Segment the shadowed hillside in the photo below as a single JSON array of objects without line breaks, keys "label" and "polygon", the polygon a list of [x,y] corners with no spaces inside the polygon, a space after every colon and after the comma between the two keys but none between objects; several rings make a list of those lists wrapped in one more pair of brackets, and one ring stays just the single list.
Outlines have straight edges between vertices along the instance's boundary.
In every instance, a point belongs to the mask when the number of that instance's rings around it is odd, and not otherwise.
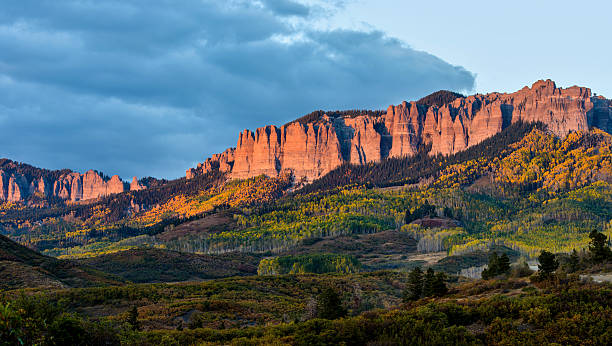
[{"label": "shadowed hillside", "polygon": [[80,266],[71,261],[60,260],[42,255],[14,242],[0,234],[0,289],[7,289],[31,287],[79,287],[96,286],[121,283],[122,280],[86,266]]},{"label": "shadowed hillside", "polygon": [[136,283],[157,282],[196,281],[209,279],[256,274],[259,257],[243,254],[205,255],[192,254],[166,250],[154,249],[135,249],[79,260],[79,262]]}]

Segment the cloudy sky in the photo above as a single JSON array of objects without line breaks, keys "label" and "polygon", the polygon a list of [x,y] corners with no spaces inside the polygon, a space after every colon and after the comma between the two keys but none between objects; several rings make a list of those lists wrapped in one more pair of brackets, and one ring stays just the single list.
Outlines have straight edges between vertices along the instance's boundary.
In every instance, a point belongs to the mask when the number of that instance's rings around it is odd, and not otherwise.
[{"label": "cloudy sky", "polygon": [[[175,178],[211,154],[235,145],[239,130],[270,124],[281,124],[316,109],[377,108],[421,97],[440,88],[464,92],[512,91],[543,77],[555,78],[562,85],[580,84],[592,86],[597,93],[610,94],[609,44],[610,28],[604,11],[594,11],[586,6],[550,12],[545,6],[531,5],[528,13],[518,5],[499,9],[484,1],[476,12],[469,6],[460,7],[442,1],[432,6],[404,1],[230,0],[3,0],[0,9],[0,156],[51,169],[68,168],[80,171],[95,169],[127,179],[134,175]],[[607,47],[609,54],[597,55],[597,47]],[[570,21],[570,16],[587,17],[591,20]]]}]

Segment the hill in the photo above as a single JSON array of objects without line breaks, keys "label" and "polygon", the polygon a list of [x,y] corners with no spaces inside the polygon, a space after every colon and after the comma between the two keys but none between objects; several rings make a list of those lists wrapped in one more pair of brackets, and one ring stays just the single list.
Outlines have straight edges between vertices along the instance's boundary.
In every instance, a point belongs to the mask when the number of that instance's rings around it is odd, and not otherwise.
[{"label": "hill", "polygon": [[461,94],[446,90],[440,90],[424,97],[415,102],[417,104],[421,104],[421,105],[441,107],[452,102],[458,98],[465,98],[465,96]]},{"label": "hill", "polygon": [[[423,100],[391,107],[388,111],[315,112],[281,128],[269,127],[241,134],[239,146],[214,156],[184,178],[168,181],[146,180],[148,186],[84,201],[31,197],[0,202],[0,232],[12,238],[0,237],[0,338],[23,344],[216,344],[252,345],[385,344],[607,344],[611,328],[612,288],[607,281],[612,263],[609,241],[612,236],[612,146],[610,100],[592,97],[586,87],[558,88],[550,81],[542,81],[515,93],[462,96],[442,91]],[[30,180],[64,175],[2,160],[3,189],[14,192],[18,173]],[[286,144],[291,136],[307,136],[306,143]]]},{"label": "hill", "polygon": [[[587,247],[589,233],[593,228],[612,235],[612,136],[592,126],[600,125],[607,129],[604,118],[610,115],[609,101],[599,97],[592,97],[585,87],[557,88],[552,81],[542,81],[515,93],[461,96],[444,93],[432,95],[429,102],[457,97],[441,106],[414,103],[420,122],[431,112],[451,112],[454,120],[472,124],[490,110],[491,122],[504,113],[507,105],[516,104],[518,108],[495,131],[457,152],[442,153],[434,140],[420,143],[411,155],[391,155],[396,143],[380,141],[374,146],[391,148],[387,157],[365,163],[346,161],[312,182],[301,178],[299,171],[259,171],[257,176],[240,179],[221,162],[211,170],[172,181],[154,182],[147,188],[110,195],[85,203],[61,202],[36,206],[18,201],[0,203],[0,232],[30,248],[58,258],[89,258],[90,263],[137,282],[189,280],[247,274],[257,267],[261,258],[296,256],[302,261],[309,261],[320,255],[350,255],[360,262],[360,270],[407,269],[426,263],[448,269],[451,274],[482,265],[482,255],[469,259],[470,254],[483,254],[496,247],[511,249],[519,256],[534,257],[543,249],[566,253]],[[322,127],[339,122],[375,121],[377,131],[385,131],[389,114],[409,116],[413,105],[406,104],[389,112],[357,111],[317,113],[297,125]],[[473,266],[444,265],[443,258],[448,256]],[[5,161],[3,167],[17,167],[17,173],[35,175],[21,166]],[[245,271],[234,264],[241,257],[253,267]],[[527,122],[522,119],[540,119],[542,109],[548,110],[546,122]],[[228,158],[240,151],[227,151],[216,159]],[[259,131],[262,136],[275,136],[270,128]],[[373,133],[363,134],[363,139],[379,138]],[[262,158],[250,162],[256,166],[266,161]],[[578,117],[570,122],[568,111]],[[117,270],[120,266],[130,267],[124,272]],[[215,266],[228,266],[218,271]],[[586,123],[579,118],[586,114]]]},{"label": "hill", "polygon": [[90,170],[83,174],[66,169],[60,170],[48,170],[2,158],[0,162],[0,201],[21,202],[36,206],[44,206],[52,204],[61,204],[67,201],[73,202],[94,200],[103,197],[127,191],[135,191],[143,189],[149,186],[154,186],[159,183],[156,179],[148,178],[139,180],[134,176],[131,183],[123,182],[118,175],[110,177],[98,171]]},{"label": "hill", "polygon": [[10,289],[32,287],[83,287],[116,284],[122,283],[121,279],[86,266],[81,266],[71,261],[65,260],[60,260],[42,255],[14,242],[6,237],[0,235],[0,289]]},{"label": "hill", "polygon": [[259,257],[245,254],[201,255],[158,249],[144,249],[134,249],[78,260],[78,262],[107,273],[110,273],[134,283],[164,282],[195,281],[235,276],[256,275]]}]

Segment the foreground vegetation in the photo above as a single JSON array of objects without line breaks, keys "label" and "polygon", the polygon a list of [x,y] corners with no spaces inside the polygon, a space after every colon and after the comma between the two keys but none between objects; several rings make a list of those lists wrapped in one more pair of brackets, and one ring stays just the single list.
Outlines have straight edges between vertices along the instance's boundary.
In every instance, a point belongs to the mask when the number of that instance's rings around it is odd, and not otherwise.
[{"label": "foreground vegetation", "polygon": [[[377,291],[400,291],[391,285],[385,286],[385,278],[398,280],[398,289],[406,279],[380,272],[373,277],[299,276],[267,277],[247,284],[241,279],[222,280],[200,285],[152,285],[61,291],[34,294],[6,296],[0,306],[0,338],[10,343],[54,345],[63,344],[187,345],[207,343],[212,344],[253,345],[276,344],[298,345],[426,344],[573,344],[606,345],[612,335],[612,286],[582,282],[575,276],[559,275],[530,283],[528,279],[496,279],[459,285],[441,298],[424,298],[402,305],[397,298],[391,298],[392,304],[385,309],[370,308],[363,312],[350,309],[355,300],[355,292],[334,296],[334,292],[345,292],[343,285],[362,285],[360,293],[378,295]],[[133,301],[138,308],[128,307],[108,316],[91,316],[92,310],[85,307],[100,304],[119,304]],[[161,319],[172,321],[177,309],[192,312],[170,329],[153,321]],[[289,314],[275,317],[274,324],[258,313],[263,307],[274,314]],[[241,320],[246,311],[262,319],[251,325]],[[110,307],[98,311],[113,311]],[[247,300],[253,303],[243,305]],[[260,297],[254,295],[258,290]]]},{"label": "foreground vegetation", "polygon": [[283,345],[446,344],[572,344],[607,345],[612,334],[612,285],[608,283],[595,284],[586,273],[612,269],[612,256],[607,237],[598,231],[589,233],[590,241],[588,251],[567,256],[543,251],[538,257],[540,270],[535,274],[521,261],[511,265],[509,255],[490,253],[487,271],[488,280],[471,280],[450,286],[446,274],[428,268],[424,273],[418,266],[410,272],[378,272],[351,274],[298,274],[304,270],[325,271],[330,265],[355,261],[348,256],[323,255],[313,256],[289,256],[271,259],[263,268],[276,267],[275,271],[291,270],[293,274],[231,278],[198,283],[166,284],[148,284],[84,288],[5,291],[0,297],[0,341],[6,344],[77,345],[193,345],[197,344],[242,345]]}]

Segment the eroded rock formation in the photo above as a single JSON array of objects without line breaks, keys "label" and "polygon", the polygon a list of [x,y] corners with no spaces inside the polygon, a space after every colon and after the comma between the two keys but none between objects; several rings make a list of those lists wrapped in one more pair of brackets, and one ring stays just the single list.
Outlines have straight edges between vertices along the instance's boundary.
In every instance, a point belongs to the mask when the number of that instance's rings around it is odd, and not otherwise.
[{"label": "eroded rock formation", "polygon": [[562,136],[572,131],[587,130],[594,126],[608,132],[612,131],[612,105],[610,100],[592,96],[590,89],[582,87],[558,88],[552,80],[542,80],[513,93],[500,93],[480,94],[457,98],[441,107],[407,102],[394,106],[390,106],[383,116],[330,117],[325,115],[313,122],[307,123],[294,122],[281,127],[267,126],[253,131],[245,130],[240,134],[236,148],[231,148],[208,159],[197,167],[187,170],[187,178],[215,169],[230,173],[232,178],[246,178],[262,174],[274,176],[285,170],[291,170],[297,178],[316,179],[345,162],[360,164],[379,161],[388,157],[398,157],[414,155],[423,145],[432,144],[431,154],[450,154],[466,149],[499,132],[514,122],[523,121],[540,121],[548,125],[548,129],[557,135]]},{"label": "eroded rock formation", "polygon": [[80,201],[93,199],[130,190],[139,190],[147,187],[134,177],[131,184],[124,183],[117,175],[107,178],[95,171],[91,170],[83,174],[67,170],[61,171],[49,171],[3,159],[0,166],[0,201],[18,202],[26,200],[31,197],[48,198],[55,197],[72,201]]}]

